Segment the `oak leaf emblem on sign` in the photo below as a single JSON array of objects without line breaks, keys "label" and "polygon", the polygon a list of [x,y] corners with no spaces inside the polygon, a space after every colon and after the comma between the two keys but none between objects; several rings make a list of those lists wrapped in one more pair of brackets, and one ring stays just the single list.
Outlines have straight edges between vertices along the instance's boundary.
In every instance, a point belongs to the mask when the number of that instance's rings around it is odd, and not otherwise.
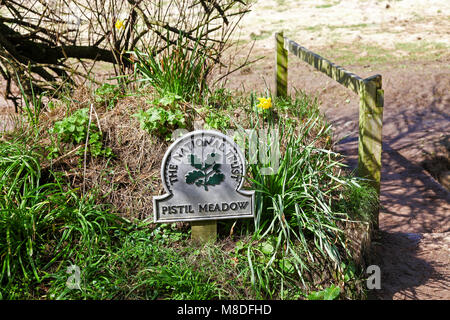
[{"label": "oak leaf emblem on sign", "polygon": [[195,155],[191,154],[188,156],[191,166],[197,170],[193,170],[187,173],[185,177],[187,184],[194,184],[199,187],[203,186],[206,192],[208,190],[208,186],[212,186],[219,185],[225,178],[224,174],[220,170],[221,164],[219,163],[220,159],[220,155],[215,152],[208,154],[204,163]]}]

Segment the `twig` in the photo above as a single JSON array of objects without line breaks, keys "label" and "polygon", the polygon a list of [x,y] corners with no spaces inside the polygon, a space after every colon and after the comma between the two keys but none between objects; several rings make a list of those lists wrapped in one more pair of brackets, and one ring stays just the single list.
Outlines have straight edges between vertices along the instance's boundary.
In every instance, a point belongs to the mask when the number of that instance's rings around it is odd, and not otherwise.
[{"label": "twig", "polygon": [[94,107],[93,109],[96,119],[97,123],[100,133],[103,134],[101,127],[99,118],[97,113]]},{"label": "twig", "polygon": [[84,199],[85,192],[86,172],[86,168],[87,150],[87,146],[89,139],[91,123],[92,119],[93,104],[92,102],[90,108],[90,112],[89,119],[88,128],[85,145],[84,155],[84,159],[83,178],[83,197]]},{"label": "twig", "polygon": [[74,149],[67,153],[55,159],[55,160],[48,164],[43,166],[42,169],[45,169],[49,167],[54,165],[56,163],[67,157],[77,151],[83,146],[81,144]]}]

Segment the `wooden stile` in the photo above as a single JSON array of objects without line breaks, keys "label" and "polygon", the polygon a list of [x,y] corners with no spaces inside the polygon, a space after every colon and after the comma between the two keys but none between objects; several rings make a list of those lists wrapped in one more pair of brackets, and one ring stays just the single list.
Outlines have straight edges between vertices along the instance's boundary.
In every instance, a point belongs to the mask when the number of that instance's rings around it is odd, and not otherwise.
[{"label": "wooden stile", "polygon": [[[276,44],[276,97],[287,97],[287,50],[315,68],[359,95],[360,99],[359,118],[359,134],[358,157],[358,176],[369,179],[376,190],[379,198],[380,192],[381,170],[382,136],[382,130],[384,99],[384,92],[382,88],[382,75],[375,75],[364,79],[350,72],[291,40],[284,37],[282,32],[275,34]],[[378,210],[375,215],[374,224],[378,229]]]},{"label": "wooden stile", "polygon": [[285,42],[284,41],[284,46],[287,50],[312,66],[317,70],[322,72],[339,83],[350,89],[359,95],[361,84],[364,80],[358,76],[350,72],[326,59],[315,53],[301,46],[295,42],[289,39],[283,38]]},{"label": "wooden stile", "polygon": [[276,33],[276,48],[277,52],[276,57],[276,97],[287,97],[287,77],[288,55],[288,51],[284,47],[284,39],[282,31],[281,33]]},{"label": "wooden stile", "polygon": [[[375,75],[364,80],[360,94],[359,127],[358,162],[358,176],[370,179],[371,183],[380,196],[381,170],[382,138],[383,109],[384,103],[384,91],[381,89],[382,85],[382,79],[381,75]],[[378,228],[378,212],[377,212],[374,223]]]}]

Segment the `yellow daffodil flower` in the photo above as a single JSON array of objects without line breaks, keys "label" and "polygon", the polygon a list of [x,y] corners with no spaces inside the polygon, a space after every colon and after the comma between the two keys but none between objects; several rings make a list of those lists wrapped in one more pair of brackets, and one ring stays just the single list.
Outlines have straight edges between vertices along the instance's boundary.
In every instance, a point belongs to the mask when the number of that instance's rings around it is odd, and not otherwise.
[{"label": "yellow daffodil flower", "polygon": [[115,24],[116,29],[120,30],[120,29],[124,28],[124,25],[122,20],[117,20]]},{"label": "yellow daffodil flower", "polygon": [[258,98],[259,102],[260,103],[256,106],[259,108],[264,109],[268,109],[272,107],[271,99],[270,97],[268,98]]}]

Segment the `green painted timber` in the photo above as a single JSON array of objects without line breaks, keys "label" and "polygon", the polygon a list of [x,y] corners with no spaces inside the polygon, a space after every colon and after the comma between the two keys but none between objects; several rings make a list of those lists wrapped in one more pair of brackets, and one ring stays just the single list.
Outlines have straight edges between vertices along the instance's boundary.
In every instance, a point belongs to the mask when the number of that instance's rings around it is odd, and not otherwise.
[{"label": "green painted timber", "polygon": [[[382,88],[382,75],[375,75],[364,79],[352,73],[311,51],[301,46],[295,42],[283,36],[283,32],[275,33],[276,45],[276,97],[282,97],[287,96],[287,52],[292,53],[307,63],[349,89],[358,94],[360,98],[359,119],[358,167],[357,171],[359,176],[369,179],[376,190],[379,198],[380,193],[381,171],[382,138],[383,109],[384,105],[384,92]],[[378,227],[378,210],[375,215],[374,223],[376,228]]]}]

